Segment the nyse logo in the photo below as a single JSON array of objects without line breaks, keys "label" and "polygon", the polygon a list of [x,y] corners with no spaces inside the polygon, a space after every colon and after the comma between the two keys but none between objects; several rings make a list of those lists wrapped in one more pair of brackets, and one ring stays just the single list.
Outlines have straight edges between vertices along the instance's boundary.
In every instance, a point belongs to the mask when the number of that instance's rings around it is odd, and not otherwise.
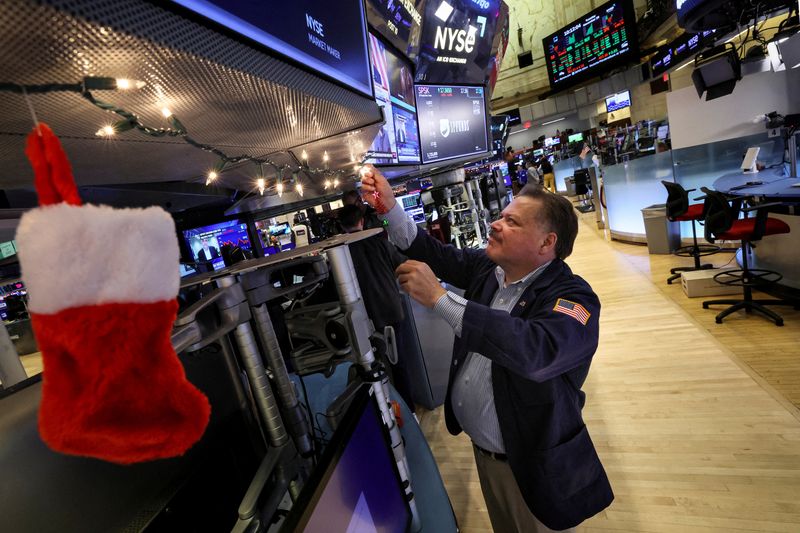
[{"label": "nyse logo", "polygon": [[316,33],[321,37],[324,37],[324,31],[323,24],[307,14],[305,14],[306,21],[307,27]]},{"label": "nyse logo", "polygon": [[470,28],[469,32],[463,29],[456,29],[447,27],[437,26],[434,44],[435,48],[441,50],[472,53],[476,39],[475,35],[477,28]]}]

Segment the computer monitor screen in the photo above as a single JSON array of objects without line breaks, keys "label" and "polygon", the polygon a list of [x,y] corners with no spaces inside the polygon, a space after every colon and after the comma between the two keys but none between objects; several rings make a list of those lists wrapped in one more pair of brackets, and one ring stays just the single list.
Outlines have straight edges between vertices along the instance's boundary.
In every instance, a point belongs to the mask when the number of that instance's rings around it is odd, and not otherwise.
[{"label": "computer monitor screen", "polygon": [[307,482],[281,528],[282,532],[304,531],[310,533],[355,532],[406,533],[411,517],[387,434],[375,401],[366,387],[362,387],[335,433],[315,471]]},{"label": "computer monitor screen", "polygon": [[420,120],[420,136],[422,148],[422,162],[427,163],[488,152],[489,147],[483,87],[436,86],[432,85],[416,85],[416,99]]},{"label": "computer monitor screen", "polygon": [[174,2],[207,18],[215,23],[286,56],[300,64],[319,72],[364,94],[371,95],[366,40],[366,28],[363,3],[359,0],[337,0],[335,9],[331,9],[329,3],[312,0],[297,0],[280,3],[279,10],[277,3],[234,0],[173,0]]},{"label": "computer monitor screen", "polygon": [[183,277],[189,276],[198,272],[194,266],[188,264],[180,263],[179,268],[180,276]]},{"label": "computer monitor screen", "polygon": [[259,236],[264,254],[271,255],[286,250],[293,249],[295,245],[292,239],[292,230],[289,222],[275,223],[269,219],[255,221],[256,230]]},{"label": "computer monitor screen", "polygon": [[409,194],[396,197],[396,201],[403,207],[404,211],[410,215],[417,223],[425,221],[424,210],[422,205],[420,191]]},{"label": "computer monitor screen", "polygon": [[556,32],[543,39],[543,45],[551,89],[562,90],[631,61],[638,61],[638,40],[636,34],[636,17],[631,0],[613,0],[600,6]]},{"label": "computer monitor screen", "polygon": [[608,114],[630,106],[631,105],[630,92],[628,91],[624,91],[610,96],[605,99]]},{"label": "computer monitor screen", "polygon": [[562,142],[561,141],[560,137],[554,137],[550,138],[545,138],[544,144],[546,148],[551,147],[553,147],[560,144]]},{"label": "computer monitor screen", "polygon": [[237,246],[245,250],[251,250],[251,245],[247,231],[247,225],[237,219],[183,231],[184,238],[191,252],[193,260],[199,263],[211,263],[214,270],[222,269],[225,265],[220,251],[223,245]]},{"label": "computer monitor screen", "polygon": [[543,149],[535,149],[533,153],[535,157],[539,157],[545,154]]},{"label": "computer monitor screen", "polygon": [[667,138],[669,134],[669,126],[667,125],[663,125],[658,127],[657,134],[657,138],[663,140]]},{"label": "computer monitor screen", "polygon": [[577,133],[575,134],[569,135],[568,140],[569,143],[580,142],[584,141],[583,140],[583,134],[581,133]]},{"label": "computer monitor screen", "polygon": [[370,148],[372,155],[366,162],[385,165],[396,164],[420,164],[420,145],[414,96],[413,75],[411,63],[394,52],[370,32],[369,38],[372,63],[372,73],[376,102],[383,110],[385,124],[381,127]]}]

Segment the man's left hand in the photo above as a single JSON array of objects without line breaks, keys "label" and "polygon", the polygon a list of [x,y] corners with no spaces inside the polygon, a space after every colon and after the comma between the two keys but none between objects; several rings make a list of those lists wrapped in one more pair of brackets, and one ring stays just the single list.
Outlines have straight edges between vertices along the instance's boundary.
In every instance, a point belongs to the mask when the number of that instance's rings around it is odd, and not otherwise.
[{"label": "man's left hand", "polygon": [[403,263],[397,268],[395,272],[402,289],[415,300],[426,307],[433,308],[441,296],[446,294],[446,290],[441,286],[435,275],[427,264],[413,260],[408,260]]}]

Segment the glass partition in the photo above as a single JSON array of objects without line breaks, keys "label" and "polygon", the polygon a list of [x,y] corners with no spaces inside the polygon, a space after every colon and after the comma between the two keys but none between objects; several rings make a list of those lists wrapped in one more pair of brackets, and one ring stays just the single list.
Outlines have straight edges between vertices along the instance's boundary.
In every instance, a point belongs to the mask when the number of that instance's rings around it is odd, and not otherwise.
[{"label": "glass partition", "polygon": [[671,152],[667,151],[602,168],[609,227],[613,238],[638,242],[645,242],[645,230],[641,210],[646,207],[656,204],[665,204],[666,192],[661,180],[673,180],[673,165]]},{"label": "glass partition", "polygon": [[555,187],[558,192],[565,192],[567,191],[565,179],[573,176],[576,169],[582,168],[582,162],[580,158],[576,156],[562,160],[554,164],[553,166],[555,178]]}]

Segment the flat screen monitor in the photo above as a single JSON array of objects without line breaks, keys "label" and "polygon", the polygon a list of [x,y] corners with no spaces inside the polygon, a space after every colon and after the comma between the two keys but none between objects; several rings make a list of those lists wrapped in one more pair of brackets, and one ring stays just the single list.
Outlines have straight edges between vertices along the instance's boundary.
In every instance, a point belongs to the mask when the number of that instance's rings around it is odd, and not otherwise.
[{"label": "flat screen monitor", "polygon": [[669,134],[669,126],[667,125],[663,125],[658,127],[657,134],[657,138],[663,140],[667,138]]},{"label": "flat screen monitor", "polygon": [[533,153],[535,157],[540,157],[544,155],[544,150],[542,149],[535,149]]},{"label": "flat screen monitor", "polygon": [[612,0],[591,11],[583,17],[543,39],[543,46],[550,85],[553,90],[562,90],[628,62],[637,60],[638,43],[636,33],[635,14],[631,0]]},{"label": "flat screen monitor", "polygon": [[302,531],[308,533],[357,532],[392,533],[406,533],[412,520],[389,441],[387,431],[382,422],[375,400],[366,387],[362,387],[349,407],[314,471],[306,483],[281,528],[284,533]]},{"label": "flat screen monitor", "polygon": [[225,245],[237,246],[245,250],[252,250],[247,230],[247,225],[237,219],[183,231],[184,238],[191,252],[193,260],[199,263],[211,263],[215,271],[225,267],[220,250]]},{"label": "flat screen monitor", "polygon": [[273,223],[268,219],[255,221],[255,226],[261,242],[262,249],[265,255],[270,255],[294,248],[293,236],[291,227],[288,222],[280,223]]},{"label": "flat screen monitor", "polygon": [[560,137],[547,137],[549,138],[545,138],[544,144],[546,148],[553,147],[559,145],[560,145],[561,141]]},{"label": "flat screen monitor", "polygon": [[366,162],[383,165],[402,164],[420,164],[420,146],[415,103],[412,67],[410,62],[394,52],[374,35],[370,33],[369,38],[372,63],[374,89],[376,101],[383,110],[385,121],[370,148],[372,155]]},{"label": "flat screen monitor", "polygon": [[423,163],[429,163],[487,152],[489,147],[484,96],[485,92],[483,87],[416,85],[416,101],[420,119],[420,135]]},{"label": "flat screen monitor", "polygon": [[581,133],[577,133],[568,136],[568,142],[570,143],[581,142],[585,139],[583,139],[583,134]]},{"label": "flat screen monitor", "polygon": [[630,93],[629,91],[625,91],[612,95],[606,98],[605,101],[608,113],[611,113],[617,111],[626,107],[630,107],[631,104]]},{"label": "flat screen monitor", "polygon": [[371,97],[372,91],[370,80],[364,9],[360,0],[337,0],[335,9],[331,9],[328,3],[311,0],[297,0],[281,3],[279,17],[273,12],[269,3],[234,0],[173,0],[173,2],[295,61]]},{"label": "flat screen monitor", "polygon": [[189,276],[193,274],[197,273],[197,269],[193,265],[181,263],[180,262],[179,267],[180,276],[183,277]]},{"label": "flat screen monitor", "polygon": [[396,197],[396,201],[400,204],[406,213],[413,218],[416,223],[423,222],[425,221],[424,211],[421,199],[421,193],[418,191]]},{"label": "flat screen monitor", "polygon": [[666,45],[660,47],[654,56],[650,59],[650,69],[653,76],[658,76],[664,73],[700,52],[708,45],[712,44],[716,37],[716,30],[710,30],[699,33],[685,33]]},{"label": "flat screen monitor", "polygon": [[458,83],[476,85],[483,85],[487,82],[491,69],[491,62],[498,52],[493,55],[494,39],[498,24],[498,18],[503,11],[503,3],[499,0],[430,0],[425,3],[422,35],[420,44],[415,81],[424,84],[437,84]]},{"label": "flat screen monitor", "polygon": [[512,126],[521,124],[521,117],[520,112],[518,107],[517,109],[513,109],[505,112],[502,114],[509,117],[508,126]]},{"label": "flat screen monitor", "polygon": [[417,55],[421,32],[423,11],[425,0],[366,0],[365,4],[368,23],[373,28],[385,39],[406,56],[413,59]]}]

